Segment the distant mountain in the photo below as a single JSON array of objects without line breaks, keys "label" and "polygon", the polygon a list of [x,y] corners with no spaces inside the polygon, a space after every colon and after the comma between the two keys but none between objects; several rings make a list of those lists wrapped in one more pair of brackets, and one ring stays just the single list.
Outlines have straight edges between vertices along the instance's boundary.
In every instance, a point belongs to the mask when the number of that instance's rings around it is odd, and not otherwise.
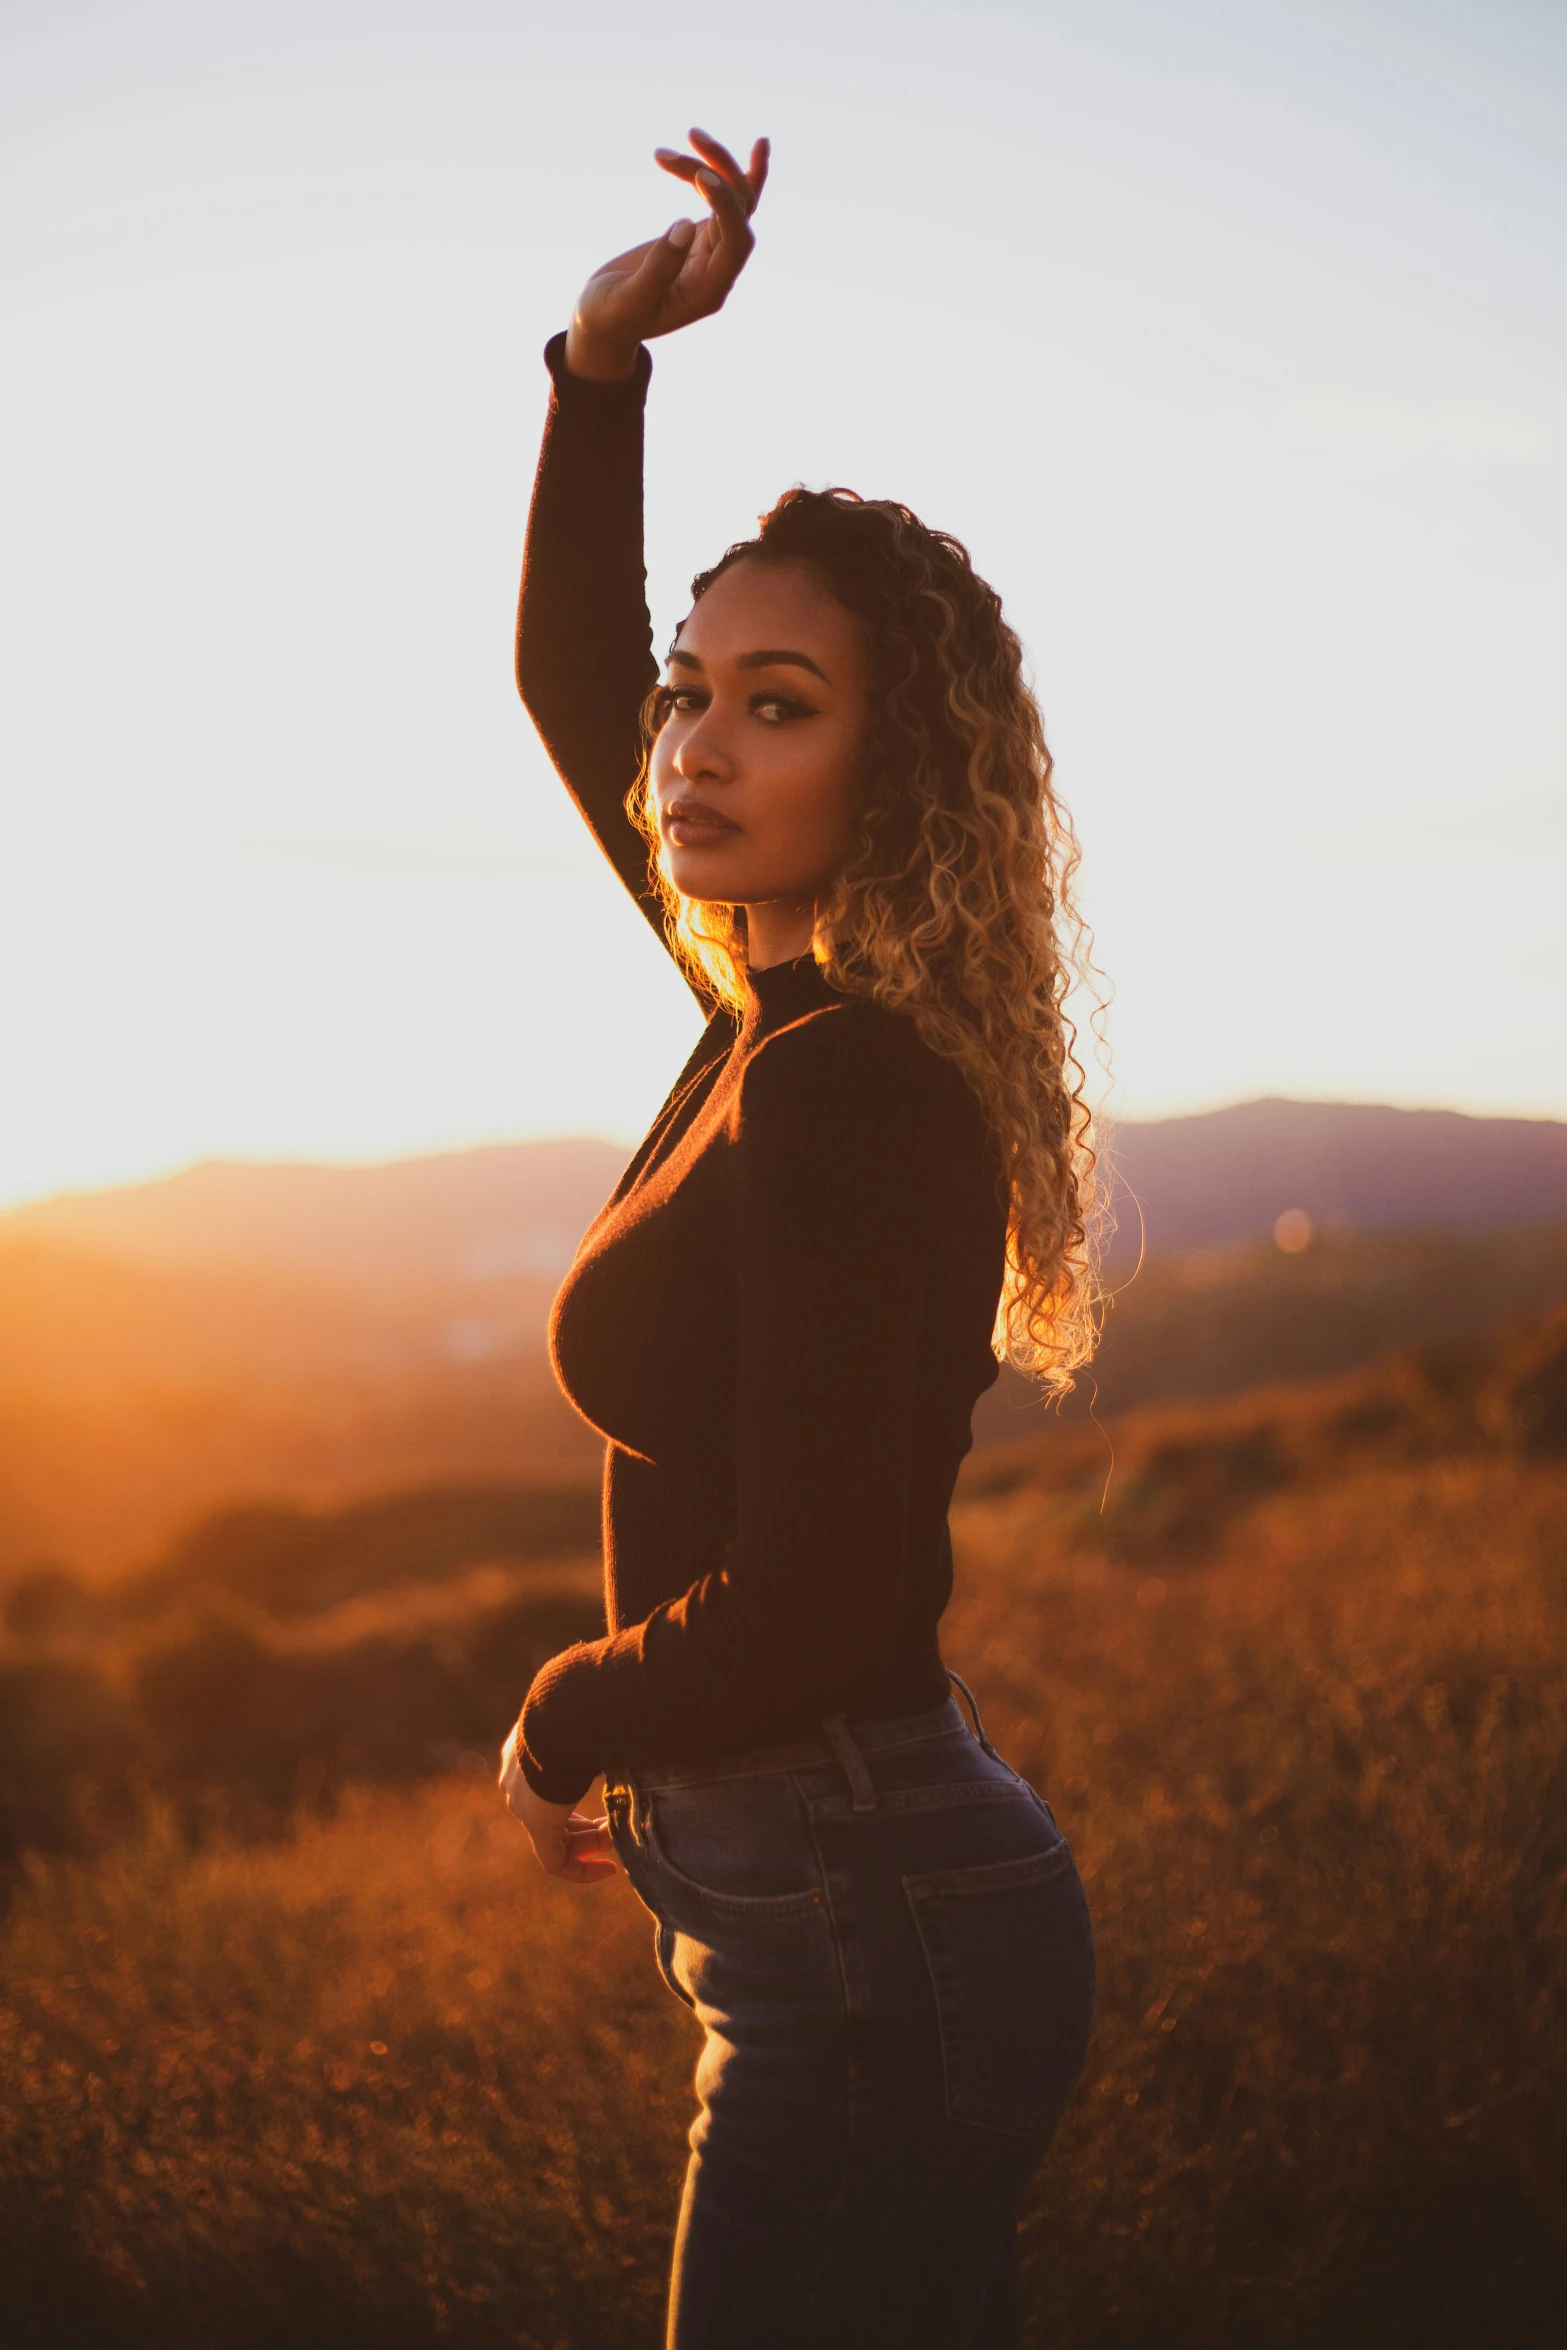
[{"label": "distant mountain", "polygon": [[1469,1117],[1455,1112],[1266,1098],[1195,1116],[1120,1124],[1112,1140],[1117,1256],[1136,1250],[1140,1203],[1150,1253],[1209,1246],[1268,1235],[1282,1212],[1302,1209],[1316,1226],[1348,1231],[1500,1230],[1567,1219],[1567,1121]]},{"label": "distant mountain", "polygon": [[[157,1182],[45,1200],[0,1216],[0,1241],[27,1236],[161,1264],[275,1264],[357,1278],[409,1275],[482,1283],[512,1276],[554,1282],[567,1266],[577,1240],[618,1179],[626,1154],[601,1140],[574,1139],[504,1145],[365,1166],[207,1162]],[[1281,1212],[1300,1208],[1319,1226],[1352,1231],[1495,1230],[1567,1220],[1567,1121],[1467,1117],[1453,1112],[1263,1099],[1196,1116],[1119,1124],[1113,1138],[1116,1258],[1135,1253],[1141,1213],[1150,1252],[1200,1248],[1268,1235]]]},{"label": "distant mountain", "polygon": [[495,1146],[368,1165],[207,1161],[160,1180],[105,1191],[59,1195],[0,1216],[0,1239],[44,1239],[136,1261],[186,1265],[273,1264],[355,1278],[407,1275],[486,1282],[511,1276],[558,1282],[585,1227],[619,1180],[626,1152],[598,1139],[569,1139]]}]

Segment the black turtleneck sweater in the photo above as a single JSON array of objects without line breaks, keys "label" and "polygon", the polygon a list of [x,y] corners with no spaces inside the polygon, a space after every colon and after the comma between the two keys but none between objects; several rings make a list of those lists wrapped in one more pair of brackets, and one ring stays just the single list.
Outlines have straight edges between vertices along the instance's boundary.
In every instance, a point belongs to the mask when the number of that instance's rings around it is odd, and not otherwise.
[{"label": "black turtleneck sweater", "polygon": [[[742,1018],[712,1008],[705,1031],[612,1198],[587,1233],[555,1304],[550,1338],[557,1376],[573,1404],[606,1438],[604,1506],[607,1636],[557,1655],[536,1677],[522,1713],[521,1765],[540,1796],[575,1803],[599,1770],[708,1759],[796,1736],[830,1714],[899,1715],[931,1708],[948,1694],[936,1627],[952,1590],[947,1510],[977,1397],[997,1376],[990,1341],[1003,1268],[1004,1216],[997,1156],[976,1102],[955,1066],[927,1049],[908,1020],[831,988],[811,958],[753,973]],[[553,761],[618,873],[663,937],[643,842],[623,810],[639,764],[638,711],[655,678],[642,563],[641,460],[647,353],[630,383],[605,387],[569,376],[558,336],[546,352],[554,385],[528,531],[517,638],[518,684]]]}]

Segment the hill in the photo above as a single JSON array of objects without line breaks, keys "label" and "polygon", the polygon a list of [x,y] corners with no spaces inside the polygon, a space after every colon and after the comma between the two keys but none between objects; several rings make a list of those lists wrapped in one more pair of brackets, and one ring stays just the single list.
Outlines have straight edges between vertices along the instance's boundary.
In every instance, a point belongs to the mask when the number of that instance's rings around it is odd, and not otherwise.
[{"label": "hill", "polygon": [[1138,1269],[1112,1273],[1100,1350],[1064,1405],[1048,1406],[1031,1383],[1007,1371],[975,1410],[976,1445],[1005,1441],[1045,1419],[1066,1424],[1156,1401],[1229,1396],[1261,1382],[1308,1379],[1343,1372],[1393,1350],[1438,1344],[1458,1349],[1480,1345],[1515,1317],[1567,1302],[1567,1225],[1476,1233],[1323,1233],[1300,1253],[1283,1253],[1266,1238],[1150,1256]]},{"label": "hill", "polygon": [[1140,1204],[1149,1248],[1158,1251],[1211,1246],[1270,1233],[1280,1214],[1300,1209],[1319,1227],[1367,1232],[1505,1229],[1567,1218],[1567,1121],[1480,1117],[1445,1111],[1268,1098],[1239,1104],[1201,1115],[1117,1125],[1111,1150],[1117,1181],[1112,1203],[1120,1255],[1135,1245]]},{"label": "hill", "polygon": [[619,1178],[627,1155],[615,1146],[589,1138],[495,1146],[368,1165],[208,1161],[148,1183],[46,1199],[0,1215],[0,1239],[45,1239],[135,1261],[191,1265],[230,1263],[281,1265],[349,1278],[424,1275],[480,1281],[519,1275],[554,1284],[569,1263],[583,1230]]}]

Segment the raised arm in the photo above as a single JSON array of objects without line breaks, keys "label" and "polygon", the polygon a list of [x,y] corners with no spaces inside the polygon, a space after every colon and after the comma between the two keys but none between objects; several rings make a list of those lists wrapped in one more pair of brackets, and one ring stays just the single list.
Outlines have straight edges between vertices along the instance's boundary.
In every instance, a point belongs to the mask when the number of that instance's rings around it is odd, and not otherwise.
[{"label": "raised arm", "polygon": [[645,352],[629,382],[606,384],[573,378],[565,366],[563,335],[546,347],[553,385],[529,521],[518,615],[516,661],[517,684],[550,758],[619,876],[661,936],[663,916],[649,879],[647,842],[626,814],[625,801],[639,767],[639,713],[657,674],[645,597],[642,539],[643,401],[650,368]]},{"label": "raised arm", "polygon": [[617,257],[594,274],[580,296],[570,328],[546,348],[553,387],[529,524],[517,625],[516,666],[519,690],[555,765],[617,872],[662,940],[663,913],[649,880],[647,843],[624,810],[639,765],[639,711],[658,674],[646,605],[642,537],[642,412],[651,365],[643,344],[720,309],[755,242],[748,222],[767,174],[767,142],[757,142],[746,170],[706,133],[692,131],[693,155],[657,150],[660,166],[698,188],[710,208],[703,225],[679,220],[662,236]]}]

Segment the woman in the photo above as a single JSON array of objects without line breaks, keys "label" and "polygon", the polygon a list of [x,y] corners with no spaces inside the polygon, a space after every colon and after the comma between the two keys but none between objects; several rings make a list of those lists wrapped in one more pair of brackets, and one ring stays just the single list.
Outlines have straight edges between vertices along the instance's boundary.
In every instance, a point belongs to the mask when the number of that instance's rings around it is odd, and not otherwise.
[{"label": "woman", "polygon": [[[767,146],[745,168],[697,131],[692,154],[658,153],[710,209],[600,269],[546,356],[555,383],[529,528],[517,642],[520,691],[585,819],[702,1001],[707,1027],[611,1201],[588,1232],[555,1306],[551,1346],[565,1392],[605,1437],[607,1636],[556,1656],[536,1677],[503,1758],[503,1783],[547,1870],[586,1883],[621,1863],[656,1922],[660,1970],[707,2030],[671,2286],[668,2340],[680,2350],[993,2348],[1021,2341],[1016,2207],[1083,2061],[1093,1958],[1082,1888],[1049,1810],[957,1707],[936,1639],[953,1578],[946,1515],[976,1398],[997,1376],[996,1349],[1058,1386],[1089,1351],[1093,1311],[1085,1243],[1086,1117],[1062,1001],[1074,849],[1013,635],[961,547],[895,504],[794,491],[696,584],[660,684],[643,596],[640,465],[648,340],[718,310],[750,252]],[[573,1808],[602,1770],[608,1814],[594,1823]]]}]

